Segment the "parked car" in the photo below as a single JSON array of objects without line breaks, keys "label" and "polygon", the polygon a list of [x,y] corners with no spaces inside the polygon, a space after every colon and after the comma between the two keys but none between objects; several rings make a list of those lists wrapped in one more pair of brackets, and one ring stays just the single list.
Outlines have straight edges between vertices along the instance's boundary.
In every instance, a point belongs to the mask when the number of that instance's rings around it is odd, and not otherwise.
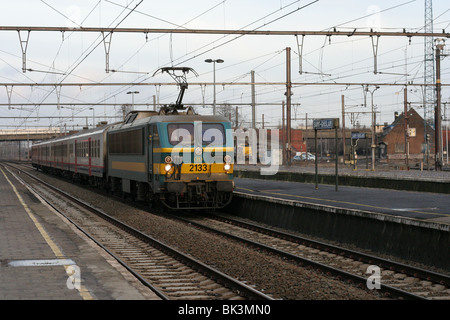
[{"label": "parked car", "polygon": [[292,160],[293,161],[314,161],[316,156],[308,152],[306,153],[304,152],[299,155],[294,156]]},{"label": "parked car", "polygon": [[309,153],[303,153],[302,155],[306,160],[310,161],[314,161],[316,158],[315,159],[315,155],[312,154],[308,152]]}]

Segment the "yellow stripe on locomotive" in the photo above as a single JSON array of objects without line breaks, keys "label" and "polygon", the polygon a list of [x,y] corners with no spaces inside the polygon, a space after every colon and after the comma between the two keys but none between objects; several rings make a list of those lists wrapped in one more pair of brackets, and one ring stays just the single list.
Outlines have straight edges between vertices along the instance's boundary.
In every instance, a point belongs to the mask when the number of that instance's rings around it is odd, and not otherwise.
[{"label": "yellow stripe on locomotive", "polygon": [[[181,169],[180,173],[183,175],[187,174],[191,175],[206,174],[204,175],[213,174],[233,174],[233,164],[220,164],[214,163],[210,164],[204,163],[184,163],[180,165]],[[160,174],[171,175],[175,173],[177,169],[177,166],[173,164],[164,164],[154,164],[154,170],[155,174]]]}]

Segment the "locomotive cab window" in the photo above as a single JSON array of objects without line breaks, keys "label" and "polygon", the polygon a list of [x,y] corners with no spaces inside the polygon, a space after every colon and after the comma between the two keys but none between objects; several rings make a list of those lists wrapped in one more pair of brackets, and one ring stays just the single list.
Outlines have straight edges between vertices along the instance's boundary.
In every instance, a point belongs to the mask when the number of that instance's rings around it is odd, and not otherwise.
[{"label": "locomotive cab window", "polygon": [[[168,135],[170,144],[175,145],[179,144],[184,145],[194,145],[194,123],[169,123],[167,129],[168,127]],[[219,123],[202,123],[201,128],[202,145],[224,145],[226,141],[225,134],[225,130],[223,124]],[[198,128],[196,132],[200,133]]]},{"label": "locomotive cab window", "polygon": [[203,123],[202,126],[202,144],[205,145],[225,145],[225,132],[223,124],[219,123]]},{"label": "locomotive cab window", "polygon": [[183,145],[193,145],[194,141],[194,124],[190,123],[171,123],[167,125],[168,130],[168,134],[170,145],[176,145],[181,143]]}]

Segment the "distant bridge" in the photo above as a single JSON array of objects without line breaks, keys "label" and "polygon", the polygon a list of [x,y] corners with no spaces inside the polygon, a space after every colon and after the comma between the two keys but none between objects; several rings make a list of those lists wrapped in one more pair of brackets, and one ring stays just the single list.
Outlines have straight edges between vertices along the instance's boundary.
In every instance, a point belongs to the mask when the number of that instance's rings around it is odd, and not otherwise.
[{"label": "distant bridge", "polygon": [[51,129],[45,128],[47,129],[18,129],[0,130],[0,141],[32,141],[49,139],[53,138],[58,137],[64,134],[59,128]]}]

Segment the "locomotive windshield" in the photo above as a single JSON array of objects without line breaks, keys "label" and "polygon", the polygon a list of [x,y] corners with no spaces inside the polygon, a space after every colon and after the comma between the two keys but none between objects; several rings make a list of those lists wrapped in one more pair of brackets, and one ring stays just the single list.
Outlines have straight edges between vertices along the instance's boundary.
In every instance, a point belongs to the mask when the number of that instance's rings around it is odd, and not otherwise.
[{"label": "locomotive windshield", "polygon": [[175,145],[181,144],[189,146],[194,144],[194,125],[191,123],[169,123],[167,129],[168,127],[168,135],[170,144]]},{"label": "locomotive windshield", "polygon": [[204,123],[202,126],[202,144],[205,145],[225,145],[225,133],[223,124],[219,123]]},{"label": "locomotive windshield", "polygon": [[[183,145],[190,146],[194,145],[195,134],[194,133],[194,123],[169,123],[167,129],[168,127],[168,133],[169,141],[171,145]],[[223,124],[219,123],[201,123],[201,128],[202,145],[214,146],[215,145],[224,145],[226,140],[225,136],[225,132]],[[200,128],[200,126],[196,127]]]}]

